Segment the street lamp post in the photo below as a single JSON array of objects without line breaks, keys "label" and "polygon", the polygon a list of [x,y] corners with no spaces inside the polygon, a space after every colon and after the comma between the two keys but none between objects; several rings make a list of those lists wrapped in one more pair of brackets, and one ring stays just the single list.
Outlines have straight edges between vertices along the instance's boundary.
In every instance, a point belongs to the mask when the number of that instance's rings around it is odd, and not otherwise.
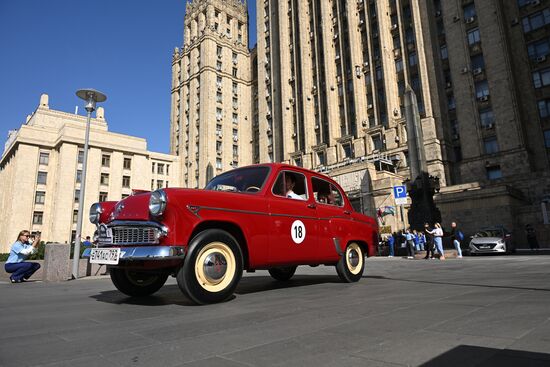
[{"label": "street lamp post", "polygon": [[87,119],[85,137],[83,161],[80,192],[79,193],[79,203],[77,221],[73,259],[73,265],[72,276],[74,280],[78,278],[80,254],[80,249],[83,214],[83,209],[85,193],[86,178],[88,149],[89,143],[90,121],[92,112],[95,111],[97,102],[103,102],[108,98],[102,93],[93,89],[81,89],[76,92],[76,95],[80,98],[86,101],[85,108],[87,112]]}]

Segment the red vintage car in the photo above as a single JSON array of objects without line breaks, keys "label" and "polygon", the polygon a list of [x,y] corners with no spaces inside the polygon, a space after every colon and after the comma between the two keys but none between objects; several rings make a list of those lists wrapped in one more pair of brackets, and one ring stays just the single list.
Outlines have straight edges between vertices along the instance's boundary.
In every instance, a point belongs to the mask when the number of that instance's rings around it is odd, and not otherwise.
[{"label": "red vintage car", "polygon": [[161,288],[169,275],[175,276],[181,290],[192,300],[200,304],[224,301],[232,295],[241,278],[243,270],[267,269],[272,277],[279,281],[290,280],[299,264],[316,266],[321,264],[335,266],[339,277],[345,282],[357,282],[362,276],[365,265],[365,256],[375,256],[378,234],[377,222],[372,218],[355,212],[341,187],[327,176],[294,166],[283,164],[260,164],[232,170],[213,178],[203,190],[174,188],[161,189],[151,192],[139,192],[118,202],[103,202],[92,205],[89,219],[98,227],[94,239],[97,246],[84,252],[84,257],[90,257],[90,262],[108,265],[112,281],[118,290],[130,296],[144,296],[152,294]]}]

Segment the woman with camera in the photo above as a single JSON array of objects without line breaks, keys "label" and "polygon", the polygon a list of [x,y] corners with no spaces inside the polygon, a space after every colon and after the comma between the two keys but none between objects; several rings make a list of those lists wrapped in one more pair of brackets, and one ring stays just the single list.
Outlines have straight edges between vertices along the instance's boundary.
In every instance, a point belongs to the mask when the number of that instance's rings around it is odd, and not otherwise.
[{"label": "woman with camera", "polygon": [[9,257],[5,264],[5,270],[7,273],[11,273],[10,279],[12,283],[18,283],[26,281],[40,268],[40,264],[32,262],[25,261],[26,258],[32,254],[35,253],[40,243],[40,233],[35,234],[34,241],[30,241],[31,235],[29,231],[23,229],[19,234],[16,242],[11,246]]}]

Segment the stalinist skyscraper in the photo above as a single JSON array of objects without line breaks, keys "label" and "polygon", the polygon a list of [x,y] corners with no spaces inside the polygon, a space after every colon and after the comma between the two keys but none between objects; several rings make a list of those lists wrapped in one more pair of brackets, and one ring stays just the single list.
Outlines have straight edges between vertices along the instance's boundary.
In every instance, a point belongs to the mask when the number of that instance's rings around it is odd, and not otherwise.
[{"label": "stalinist skyscraper", "polygon": [[195,0],[186,4],[186,11],[184,23],[184,43],[181,49],[174,49],[172,65],[171,116],[171,153],[182,157],[182,186],[202,188],[209,179],[218,174],[231,168],[252,163],[250,151],[251,141],[251,82],[252,78],[250,56],[248,45],[248,14],[246,4],[238,0]]}]

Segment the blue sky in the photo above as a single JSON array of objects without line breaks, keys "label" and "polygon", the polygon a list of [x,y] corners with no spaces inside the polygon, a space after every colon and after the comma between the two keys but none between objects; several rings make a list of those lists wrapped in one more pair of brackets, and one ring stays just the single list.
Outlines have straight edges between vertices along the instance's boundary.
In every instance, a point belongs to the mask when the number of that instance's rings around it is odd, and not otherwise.
[{"label": "blue sky", "polygon": [[[183,21],[186,0],[96,0],[92,1],[76,0],[0,0],[0,147],[2,149],[9,129],[17,129],[36,108],[42,93],[48,94],[50,108],[74,113],[75,105],[79,105],[79,114],[83,114],[82,101],[75,96],[76,89],[93,88],[104,92],[108,99],[103,105],[110,131],[146,138],[149,151],[169,152],[169,133],[171,62],[173,49],[183,43]],[[249,2],[250,32],[251,45],[255,44],[255,0]]]}]

